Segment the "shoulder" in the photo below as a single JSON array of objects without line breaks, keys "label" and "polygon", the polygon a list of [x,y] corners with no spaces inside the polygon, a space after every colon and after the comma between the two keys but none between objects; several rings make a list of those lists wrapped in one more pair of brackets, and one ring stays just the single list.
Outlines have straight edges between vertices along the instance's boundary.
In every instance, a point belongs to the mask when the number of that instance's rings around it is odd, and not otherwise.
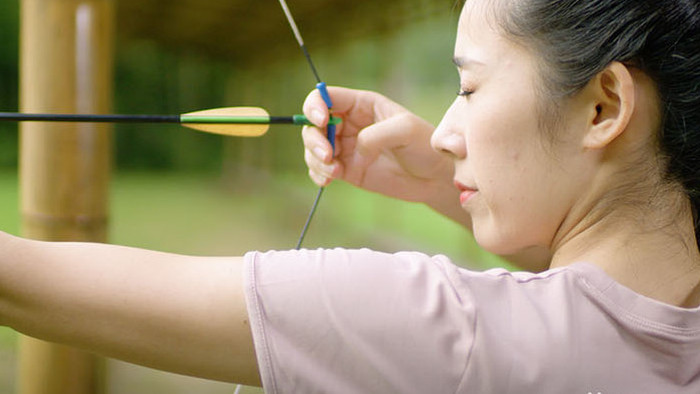
[{"label": "shoulder", "polygon": [[[561,334],[568,333],[565,327],[569,327],[576,322],[586,318],[587,314],[600,314],[600,308],[596,305],[597,289],[608,286],[609,278],[602,276],[595,267],[585,263],[577,263],[569,266],[545,271],[540,273],[520,272],[511,272],[504,269],[493,269],[482,272],[460,271],[460,278],[470,293],[477,313],[483,321],[492,320],[502,324],[532,327],[533,332],[551,332],[553,327],[562,326]],[[550,338],[556,340],[557,334]]]},{"label": "shoulder", "polygon": [[250,274],[259,278],[267,277],[274,278],[278,276],[291,277],[303,276],[311,279],[315,278],[327,280],[333,280],[337,275],[347,279],[351,278],[362,279],[374,282],[382,280],[390,280],[404,277],[408,278],[419,279],[425,276],[438,275],[446,275],[453,278],[459,269],[446,257],[441,255],[431,256],[422,253],[414,252],[385,253],[364,249],[354,250],[338,248],[334,249],[301,250],[260,252],[252,252],[245,255],[246,265]]},{"label": "shoulder", "polygon": [[290,286],[293,282],[300,287],[297,291],[317,292],[324,291],[328,297],[353,299],[356,303],[364,299],[377,299],[383,297],[425,297],[426,293],[432,293],[460,298],[455,292],[459,290],[461,269],[457,267],[446,257],[441,255],[431,256],[415,252],[384,253],[365,249],[352,250],[336,248],[330,249],[287,251],[275,251],[263,253],[254,252],[246,255],[246,280],[248,285],[258,289],[267,288],[273,291],[287,291],[291,289],[270,285],[284,282]]},{"label": "shoulder", "polygon": [[482,291],[487,291],[492,288],[502,291],[506,290],[531,293],[535,295],[540,294],[552,297],[552,292],[561,291],[567,292],[574,288],[581,288],[594,270],[589,264],[578,263],[570,266],[558,268],[536,273],[521,271],[511,271],[501,268],[497,268],[479,272],[466,270],[460,271],[462,280],[469,286],[477,287]]},{"label": "shoulder", "polygon": [[336,289],[341,289],[351,283],[354,290],[368,289],[389,289],[395,286],[410,285],[408,289],[412,291],[427,291],[431,288],[444,292],[447,288],[465,298],[477,297],[486,301],[512,296],[522,293],[531,293],[530,299],[534,301],[538,294],[545,299],[550,298],[557,292],[567,293],[573,288],[581,288],[583,278],[590,275],[591,268],[581,264],[546,271],[541,273],[511,272],[504,269],[493,269],[481,272],[458,267],[445,255],[431,256],[417,252],[384,253],[365,249],[353,250],[338,248],[332,249],[255,252],[246,254],[247,278],[258,285],[279,280],[323,281],[327,287],[338,281]]}]

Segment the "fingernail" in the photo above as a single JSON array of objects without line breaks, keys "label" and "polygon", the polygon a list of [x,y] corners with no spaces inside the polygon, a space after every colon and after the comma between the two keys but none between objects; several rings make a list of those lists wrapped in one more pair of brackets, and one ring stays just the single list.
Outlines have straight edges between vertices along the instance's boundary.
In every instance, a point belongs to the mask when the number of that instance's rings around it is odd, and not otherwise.
[{"label": "fingernail", "polygon": [[317,147],[313,148],[314,155],[316,155],[319,159],[323,161],[327,160],[327,155],[326,150],[320,147]]},{"label": "fingernail", "polygon": [[325,115],[322,111],[315,109],[317,110],[312,110],[309,117],[312,122],[313,123],[318,126],[322,125],[322,124],[325,119]]}]

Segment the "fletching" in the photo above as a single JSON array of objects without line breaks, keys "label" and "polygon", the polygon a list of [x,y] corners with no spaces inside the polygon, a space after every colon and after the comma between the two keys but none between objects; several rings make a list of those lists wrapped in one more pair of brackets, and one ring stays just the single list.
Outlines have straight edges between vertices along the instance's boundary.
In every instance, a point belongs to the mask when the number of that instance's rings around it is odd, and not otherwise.
[{"label": "fletching", "polygon": [[267,111],[262,108],[256,107],[228,107],[198,111],[182,114],[180,118],[181,124],[186,127],[205,132],[231,136],[254,137],[260,136],[264,134],[268,131],[270,117]]}]

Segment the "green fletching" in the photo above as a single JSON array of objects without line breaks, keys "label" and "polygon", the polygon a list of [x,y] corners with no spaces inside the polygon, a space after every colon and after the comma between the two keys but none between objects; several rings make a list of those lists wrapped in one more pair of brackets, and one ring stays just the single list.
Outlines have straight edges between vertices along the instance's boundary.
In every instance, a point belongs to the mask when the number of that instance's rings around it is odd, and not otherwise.
[{"label": "green fletching", "polygon": [[[304,115],[293,115],[293,123],[296,125],[307,125],[311,126],[314,124]],[[332,116],[329,121],[328,124],[335,125],[339,124],[343,121],[342,120],[341,118]]]}]

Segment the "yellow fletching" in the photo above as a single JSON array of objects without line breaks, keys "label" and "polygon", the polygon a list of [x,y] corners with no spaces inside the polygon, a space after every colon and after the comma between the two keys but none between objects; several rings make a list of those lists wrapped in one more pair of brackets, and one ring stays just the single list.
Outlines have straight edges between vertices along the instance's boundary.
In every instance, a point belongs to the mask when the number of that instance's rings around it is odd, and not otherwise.
[{"label": "yellow fletching", "polygon": [[[182,122],[183,126],[201,131],[229,136],[250,137],[256,137],[261,136],[267,132],[269,128],[269,124],[241,124],[229,123],[225,124],[207,123],[188,123]],[[268,113],[265,109],[257,107],[228,107],[226,108],[219,108],[199,111],[182,114],[180,118],[185,118],[188,116],[234,116],[247,117],[252,116],[265,117],[269,117]]]}]

